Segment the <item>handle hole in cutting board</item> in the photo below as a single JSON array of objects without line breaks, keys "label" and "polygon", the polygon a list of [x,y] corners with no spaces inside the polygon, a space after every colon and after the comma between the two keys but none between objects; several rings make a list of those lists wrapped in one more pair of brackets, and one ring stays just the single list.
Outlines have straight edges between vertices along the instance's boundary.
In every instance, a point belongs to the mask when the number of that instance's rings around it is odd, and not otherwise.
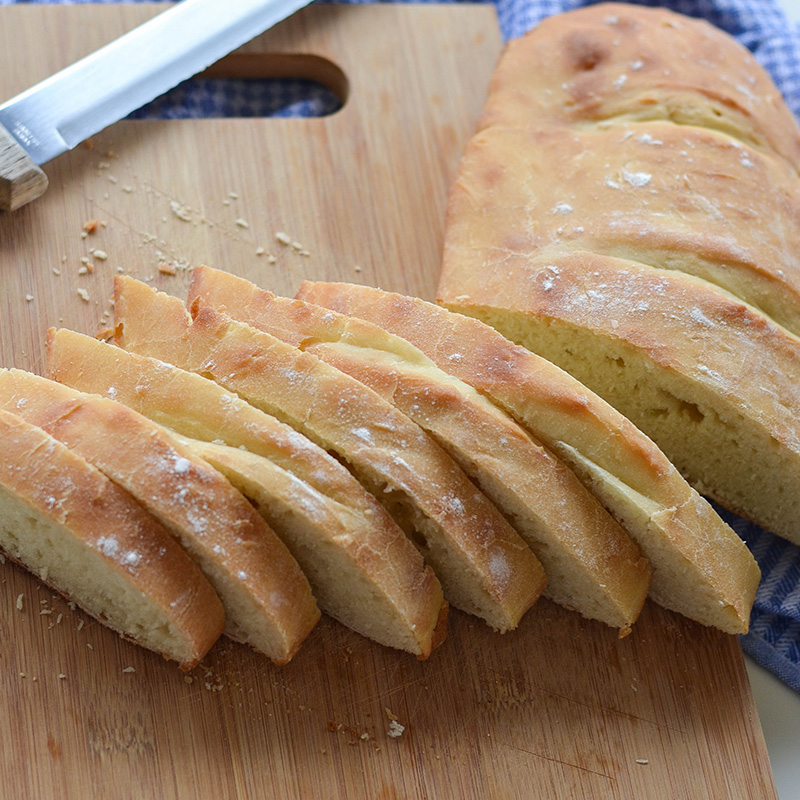
[{"label": "handle hole in cutting board", "polygon": [[256,117],[321,117],[333,114],[345,105],[349,91],[349,83],[345,74],[336,64],[322,57],[302,54],[231,54],[196,77],[188,80],[130,115],[130,119],[233,118]]}]

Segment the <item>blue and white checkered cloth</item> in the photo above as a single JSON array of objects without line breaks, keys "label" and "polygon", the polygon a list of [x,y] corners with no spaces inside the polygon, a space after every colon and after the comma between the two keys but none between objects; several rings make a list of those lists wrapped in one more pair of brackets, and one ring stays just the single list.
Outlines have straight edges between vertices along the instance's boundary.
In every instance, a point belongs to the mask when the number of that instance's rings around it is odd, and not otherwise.
[{"label": "blue and white checkered cloth", "polygon": [[[762,580],[751,617],[750,632],[741,639],[744,650],[795,690],[800,692],[800,549],[724,511],[719,512],[748,544],[762,570]],[[331,93],[317,85],[298,81],[194,80],[179,87],[133,115],[139,118],[168,118],[222,116],[319,116],[335,110],[338,101]],[[800,26],[789,24],[783,12],[774,0],[640,0],[642,5],[667,7],[690,16],[702,17],[729,33],[747,47],[770,73],[796,116],[800,117]],[[590,4],[592,0],[496,0],[501,30],[506,39],[523,34],[546,16]],[[22,2],[56,2],[60,0],[0,0],[0,5]]]}]

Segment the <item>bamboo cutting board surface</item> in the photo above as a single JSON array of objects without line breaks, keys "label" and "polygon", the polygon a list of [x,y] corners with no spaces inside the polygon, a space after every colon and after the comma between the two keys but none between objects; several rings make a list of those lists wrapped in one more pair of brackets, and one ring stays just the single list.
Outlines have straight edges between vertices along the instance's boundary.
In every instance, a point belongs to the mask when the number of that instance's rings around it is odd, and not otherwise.
[{"label": "bamboo cutting board surface", "polygon": [[[121,798],[522,798],[667,800],[671,798],[776,798],[738,641],[650,605],[627,639],[541,600],[516,632],[499,637],[475,620],[453,611],[448,639],[425,664],[372,644],[324,619],[291,664],[279,669],[244,647],[221,641],[191,675],[123,641],[56,597],[18,568],[0,564],[0,702],[2,798]],[[183,297],[191,265],[205,263],[240,274],[279,293],[292,295],[303,278],[355,281],[432,298],[437,283],[447,187],[478,116],[501,42],[490,6],[313,6],[255,41],[217,66],[216,75],[264,76],[283,74],[317,78],[347,98],[342,111],[320,120],[205,120],[123,122],[46,167],[52,185],[44,197],[13,215],[0,216],[0,364],[42,372],[46,327],[62,325],[91,334],[111,323],[111,278],[121,270]],[[163,6],[8,7],[0,9],[0,98],[9,97],[143,21]],[[386,734],[393,716],[406,730],[396,739]],[[97,232],[82,236],[89,220],[98,220]],[[279,230],[299,246],[276,241]]]}]

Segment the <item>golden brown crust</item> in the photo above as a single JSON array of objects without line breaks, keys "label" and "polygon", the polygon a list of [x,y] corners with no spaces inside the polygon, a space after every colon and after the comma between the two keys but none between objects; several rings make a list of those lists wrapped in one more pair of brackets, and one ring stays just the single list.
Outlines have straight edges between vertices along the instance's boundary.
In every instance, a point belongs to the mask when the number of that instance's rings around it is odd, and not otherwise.
[{"label": "golden brown crust", "polygon": [[564,440],[636,491],[668,506],[683,501],[689,490],[663,453],[625,417],[561,368],[525,348],[511,342],[485,323],[419,299],[370,287],[349,284],[304,281],[298,293],[298,297],[348,315],[360,317],[406,339],[423,352],[442,369],[469,384],[495,401],[551,448]]},{"label": "golden brown crust", "polygon": [[[0,409],[0,435],[3,457],[0,461],[0,487],[23,500],[32,516],[51,521],[61,529],[61,535],[80,543],[94,554],[96,568],[113,572],[136,592],[146,596],[166,623],[176,628],[184,640],[175,643],[173,651],[163,655],[180,660],[182,668],[189,669],[201,659],[221,634],[225,623],[222,605],[205,577],[167,532],[127,493],[79,456],[41,429],[26,422],[16,414]],[[143,643],[133,630],[127,629],[109,614],[102,601],[86,596],[82,586],[63,583],[51,571],[45,582],[73,600],[95,617],[133,641]],[[26,567],[38,574],[37,565],[29,562]],[[8,554],[17,560],[15,553],[9,550]]]},{"label": "golden brown crust", "polygon": [[[439,583],[418,552],[380,504],[331,456],[298,432],[253,407],[214,382],[161,361],[135,354],[65,329],[48,333],[48,376],[78,390],[105,395],[186,436],[198,436],[207,440],[182,439],[184,444],[226,475],[251,501],[259,500],[258,511],[288,545],[306,574],[323,609],[363,634],[380,633],[382,643],[408,650],[425,659],[444,633],[437,630],[443,598]],[[349,608],[347,583],[344,574],[326,575],[325,563],[329,549],[340,555],[359,576],[359,583],[367,583],[374,595],[375,612],[366,614],[362,603]],[[302,557],[320,551],[322,561]]]},{"label": "golden brown crust", "polygon": [[222,472],[256,507],[268,523],[280,534],[307,575],[322,609],[342,623],[384,645],[406,650],[424,660],[445,637],[447,612],[440,584],[417,550],[384,510],[360,512],[338,504],[262,457],[240,449],[214,443],[184,440],[188,447]]},{"label": "golden brown crust", "polygon": [[[426,536],[423,549],[445,589],[445,595],[453,604],[492,620],[496,629],[512,629],[541,592],[545,576],[533,554],[493,506],[472,485],[460,469],[417,426],[364,385],[294,347],[207,308],[200,308],[192,321],[181,303],[130,279],[117,279],[116,306],[119,340],[128,349],[172,361],[179,366],[208,375],[337,452],[359,470],[360,478],[373,482],[385,501],[398,501],[425,519],[416,519],[417,533]],[[460,563],[459,569],[442,570],[447,564]]]},{"label": "golden brown crust", "polygon": [[[572,449],[619,486],[617,495],[604,496],[604,502],[632,533],[647,553],[647,539],[665,537],[673,552],[681,554],[700,583],[708,585],[713,605],[721,600],[726,611],[716,623],[733,632],[746,631],[750,608],[758,580],[758,568],[742,543],[685,481],[653,442],[598,396],[556,366],[528,350],[513,343],[482,322],[417,299],[363,286],[304,282],[298,296],[332,309],[369,320],[415,344],[443,369],[465,381],[493,399],[576,468],[581,465],[568,457]],[[692,617],[691,609],[675,607],[656,572],[651,593],[662,603]],[[486,284],[486,275],[470,278],[469,287]],[[590,488],[597,489],[593,475],[579,472]],[[630,506],[641,509],[638,519],[627,510]],[[497,279],[497,285],[520,285]]]},{"label": "golden brown crust", "polygon": [[502,270],[504,264],[528,257],[582,251],[623,258],[651,266],[693,274],[739,297],[794,332],[800,332],[800,185],[796,174],[785,165],[717,132],[662,122],[576,129],[538,123],[527,127],[486,129],[475,136],[466,148],[448,205],[448,227],[440,295],[452,299],[461,292],[461,271]]},{"label": "golden brown crust", "polygon": [[526,126],[532,121],[573,125],[604,120],[670,120],[681,125],[717,129],[786,161],[794,170],[800,162],[800,134],[794,119],[768,75],[743,46],[705,21],[689,18],[667,10],[608,3],[588,7],[548,18],[526,36],[509,43],[495,72],[480,128]]},{"label": "golden brown crust", "polygon": [[[228,634],[240,639],[254,639],[261,625],[265,639],[273,641],[269,655],[276,663],[287,663],[320,617],[306,579],[282,542],[245,500],[219,473],[179,444],[165,429],[115,401],[95,395],[81,393],[53,381],[18,370],[4,370],[0,372],[0,406],[13,411],[52,434],[130,492],[176,536],[204,570],[226,605]],[[236,606],[249,609],[242,616],[229,603],[231,595],[238,598]]]},{"label": "golden brown crust", "polygon": [[234,309],[243,320],[296,345],[363,382],[433,435],[506,515],[541,560],[549,579],[545,595],[588,616],[626,630],[636,620],[650,583],[650,568],[630,539],[565,465],[522,430],[510,417],[465,384],[444,373],[419,350],[373,324],[300,301],[278,297],[228,273],[202,268],[195,270],[188,300],[223,309]]}]

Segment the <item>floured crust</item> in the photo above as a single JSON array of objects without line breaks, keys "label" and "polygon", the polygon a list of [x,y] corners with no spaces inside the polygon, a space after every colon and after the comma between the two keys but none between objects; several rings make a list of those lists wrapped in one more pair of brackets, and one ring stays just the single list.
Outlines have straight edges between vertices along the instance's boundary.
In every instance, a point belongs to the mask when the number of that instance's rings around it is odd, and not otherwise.
[{"label": "floured crust", "polygon": [[[577,473],[633,535],[647,554],[649,541],[667,541],[678,560],[686,559],[688,573],[706,586],[709,595],[694,608],[676,605],[656,572],[651,593],[662,604],[694,618],[720,610],[712,623],[731,632],[745,631],[760,573],[743,543],[685,481],[654,443],[616,410],[559,367],[511,341],[481,321],[457,314],[421,300],[356,285],[304,282],[298,296],[342,313],[360,316],[411,342],[441,367],[497,402],[575,469]],[[476,277],[475,284],[486,282]]]},{"label": "floured crust", "polygon": [[158,293],[131,279],[116,279],[117,338],[124,348],[170,361],[183,368],[209,375],[262,409],[275,414],[328,448],[336,450],[380,496],[408,533],[413,528],[419,544],[445,589],[445,597],[454,605],[482,617],[499,630],[512,629],[543,590],[544,573],[529,548],[448,456],[417,426],[368,388],[314,357],[257,330],[204,307],[191,319],[180,301]]},{"label": "floured crust", "polygon": [[[564,348],[537,323],[530,327],[529,344],[585,381],[664,445],[681,471],[723,503],[796,542],[800,520],[800,501],[794,488],[800,468],[800,399],[796,388],[800,379],[800,349],[797,339],[743,303],[687,275],[642,267],[628,262],[580,252],[540,261],[529,259],[517,269],[506,266],[502,274],[483,273],[481,284],[467,282],[463,291],[474,295],[458,301],[458,306],[505,329],[507,335],[522,325],[520,316],[550,320],[550,333],[556,333],[555,319],[566,336],[596,336],[596,351],[608,354],[610,372],[600,386],[601,375]],[[729,487],[725,468],[710,474],[695,463],[698,453],[721,446],[717,431],[707,426],[712,418],[731,431],[731,437],[757,442],[750,464],[753,487],[762,480],[765,492],[753,492],[752,504],[764,497],[763,507],[736,501],[736,492]],[[640,366],[651,374],[650,382],[642,391],[662,390],[662,402],[683,411],[688,435],[666,442],[655,396],[644,404],[639,395],[625,392],[621,383],[611,378],[614,370],[647,362],[659,368]],[[601,308],[587,301],[590,292],[601,292],[609,299]],[[509,310],[509,323],[503,322],[492,308]],[[506,291],[509,279],[521,287],[517,293]],[[706,431],[708,437],[701,445],[696,439]]]},{"label": "floured crust", "polygon": [[156,422],[191,438],[208,441],[220,441],[232,447],[241,447],[269,459],[336,501],[361,513],[382,508],[338,461],[295,429],[247,403],[215,382],[162,361],[145,357],[66,329],[50,330],[47,337],[47,376],[85,392],[100,394],[117,400]]},{"label": "floured crust", "polygon": [[13,410],[28,421],[42,427],[134,495],[181,543],[203,569],[226,607],[228,635],[255,645],[278,664],[289,661],[320,616],[307,581],[285,546],[246,501],[216,470],[197,458],[172,437],[167,430],[111,399],[75,391],[58,383],[18,370],[1,370],[0,375],[0,407]]},{"label": "floured crust", "polygon": [[[46,568],[23,555],[11,538],[25,533],[22,529],[0,533],[0,539],[5,552],[102,622],[138,644],[155,649],[189,669],[201,659],[221,634],[225,623],[223,608],[206,578],[171,537],[132,497],[91,465],[41,429],[26,422],[16,414],[0,409],[0,437],[3,455],[0,465],[0,520],[8,511],[9,495],[25,506],[27,515],[40,521],[34,532],[49,524],[59,537],[74,542],[85,563],[80,580],[72,582],[58,563]],[[145,601],[162,631],[155,638],[125,619],[128,593]],[[120,587],[118,597],[102,599],[91,595],[82,576],[90,572],[109,572]],[[170,649],[156,646],[167,629]]]},{"label": "floured crust", "polygon": [[669,11],[608,2],[549,17],[526,36],[509,42],[492,79],[488,100],[479,128],[525,126],[531,122],[564,123],[573,126],[607,120],[670,120],[679,125],[715,129],[785,160],[795,171],[800,161],[800,137],[796,122],[767,73],[740,43],[705,21],[686,17]]},{"label": "floured crust", "polygon": [[232,274],[199,267],[194,273],[187,301],[235,311],[241,319],[303,349],[363,382],[432,434],[505,514],[541,560],[548,578],[545,595],[588,616],[625,630],[634,622],[645,600],[651,572],[638,549],[565,465],[528,435],[511,418],[471,388],[442,371],[419,350],[375,325],[300,301],[277,297]]},{"label": "floured crust", "polygon": [[797,175],[786,164],[714,131],[655,121],[644,124],[620,124],[606,127],[568,128],[540,123],[518,128],[490,128],[479,133],[467,144],[456,181],[451,190],[447,216],[448,228],[440,295],[452,299],[462,292],[463,272],[500,271],[513,260],[582,251],[623,258],[650,266],[692,274],[730,292],[793,332],[800,332],[800,186]]},{"label": "floured crust", "polygon": [[438,580],[408,539],[380,506],[380,514],[362,513],[337,503],[261,456],[221,444],[183,439],[190,449],[218,469],[252,502],[271,527],[281,534],[309,580],[322,609],[331,616],[360,633],[384,645],[409,651],[424,660],[445,637],[447,609]]},{"label": "floured crust", "polygon": [[[181,443],[220,471],[250,500],[287,545],[305,573],[323,610],[361,633],[389,646],[405,649],[424,659],[444,636],[446,614],[440,619],[443,600],[440,585],[421,556],[379,503],[339,463],[306,437],[248,404],[214,382],[161,361],[139,355],[65,329],[48,333],[48,376],[79,390],[105,395],[184,435]],[[194,434],[208,441],[185,438]]]}]

